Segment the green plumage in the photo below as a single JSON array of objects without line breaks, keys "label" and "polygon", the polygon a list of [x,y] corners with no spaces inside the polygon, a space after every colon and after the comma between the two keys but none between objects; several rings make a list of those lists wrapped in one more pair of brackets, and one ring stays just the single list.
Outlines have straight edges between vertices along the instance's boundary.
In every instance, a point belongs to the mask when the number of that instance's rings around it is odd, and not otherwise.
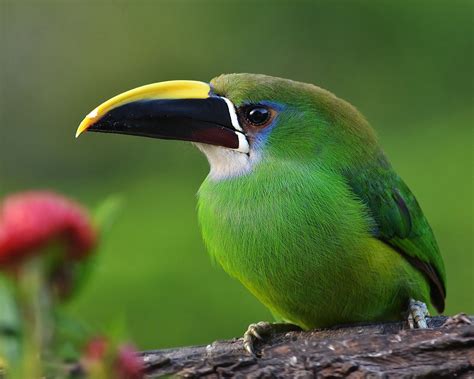
[{"label": "green plumage", "polygon": [[204,238],[210,253],[228,273],[238,279],[280,319],[308,328],[360,321],[400,319],[410,298],[433,303],[440,312],[444,308],[445,276],[443,262],[431,230],[416,200],[408,188],[393,170],[380,149],[373,131],[358,111],[346,102],[316,86],[261,75],[236,74],[220,76],[211,82],[215,93],[228,98],[238,107],[247,104],[268,104],[278,110],[271,126],[264,130],[246,133],[252,148],[249,157],[253,162],[250,171],[217,179],[209,176],[199,190],[199,217]]}]

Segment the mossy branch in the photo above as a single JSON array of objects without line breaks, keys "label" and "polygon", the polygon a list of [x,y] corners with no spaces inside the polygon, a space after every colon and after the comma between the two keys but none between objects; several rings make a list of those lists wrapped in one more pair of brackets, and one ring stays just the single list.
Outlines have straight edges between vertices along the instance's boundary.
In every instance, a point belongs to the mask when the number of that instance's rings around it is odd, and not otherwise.
[{"label": "mossy branch", "polygon": [[217,341],[207,346],[196,346],[143,352],[142,356],[147,368],[147,377],[152,378],[168,375],[184,377],[208,377],[212,378],[233,376],[262,378],[266,377],[337,378],[388,377],[459,378],[470,378],[474,376],[474,333],[473,316],[449,318],[441,316],[428,319],[429,329],[421,330],[408,330],[406,323],[400,322],[342,326],[329,329],[304,332],[292,332],[271,336],[264,342],[257,345],[261,353],[261,358],[252,357],[242,349],[242,339]]}]

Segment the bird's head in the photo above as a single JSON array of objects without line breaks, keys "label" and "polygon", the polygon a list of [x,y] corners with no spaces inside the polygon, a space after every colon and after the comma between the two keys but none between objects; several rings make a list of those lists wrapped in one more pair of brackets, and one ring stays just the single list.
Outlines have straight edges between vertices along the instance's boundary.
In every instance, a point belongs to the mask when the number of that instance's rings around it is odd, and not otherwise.
[{"label": "bird's head", "polygon": [[85,131],[136,135],[164,139],[184,140],[194,142],[207,157],[211,166],[211,178],[222,179],[248,174],[259,163],[266,160],[294,160],[320,164],[335,169],[346,165],[372,153],[376,145],[374,133],[361,114],[348,103],[329,92],[313,85],[263,75],[247,74],[220,75],[209,83],[193,81],[174,81],[157,83],[139,87],[116,96],[100,105],[87,115],[78,128],[76,137]]}]

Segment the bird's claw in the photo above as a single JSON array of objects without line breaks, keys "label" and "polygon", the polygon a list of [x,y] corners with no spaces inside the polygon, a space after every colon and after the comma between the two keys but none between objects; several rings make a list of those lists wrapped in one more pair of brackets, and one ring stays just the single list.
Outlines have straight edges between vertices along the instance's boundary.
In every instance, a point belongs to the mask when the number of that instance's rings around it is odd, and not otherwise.
[{"label": "bird's claw", "polygon": [[427,322],[426,320],[426,316],[429,316],[429,312],[425,303],[411,299],[410,298],[408,313],[408,322],[410,329],[424,329],[428,328]]},{"label": "bird's claw", "polygon": [[299,326],[289,323],[273,323],[262,321],[261,322],[250,324],[243,336],[243,346],[247,352],[254,356],[258,356],[255,350],[254,343],[255,345],[256,340],[264,340],[266,335],[267,336],[271,334],[284,333],[292,331],[301,331],[301,328]]},{"label": "bird's claw", "polygon": [[272,324],[268,322],[262,321],[261,322],[250,324],[247,329],[248,330],[244,333],[243,340],[243,344],[246,351],[252,355],[257,356],[254,346],[256,339],[263,340],[262,334],[267,334],[272,328]]}]

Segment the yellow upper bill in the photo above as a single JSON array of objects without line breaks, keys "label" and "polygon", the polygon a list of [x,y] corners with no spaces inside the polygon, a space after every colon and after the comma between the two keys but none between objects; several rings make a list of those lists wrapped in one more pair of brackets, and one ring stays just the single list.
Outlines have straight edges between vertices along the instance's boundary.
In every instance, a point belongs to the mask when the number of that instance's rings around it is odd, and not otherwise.
[{"label": "yellow upper bill", "polygon": [[107,113],[111,110],[120,106],[138,100],[171,99],[197,99],[209,97],[210,87],[208,83],[198,81],[177,80],[155,83],[138,87],[120,94],[108,100],[97,107],[86,116],[79,126],[76,132],[76,138]]}]

